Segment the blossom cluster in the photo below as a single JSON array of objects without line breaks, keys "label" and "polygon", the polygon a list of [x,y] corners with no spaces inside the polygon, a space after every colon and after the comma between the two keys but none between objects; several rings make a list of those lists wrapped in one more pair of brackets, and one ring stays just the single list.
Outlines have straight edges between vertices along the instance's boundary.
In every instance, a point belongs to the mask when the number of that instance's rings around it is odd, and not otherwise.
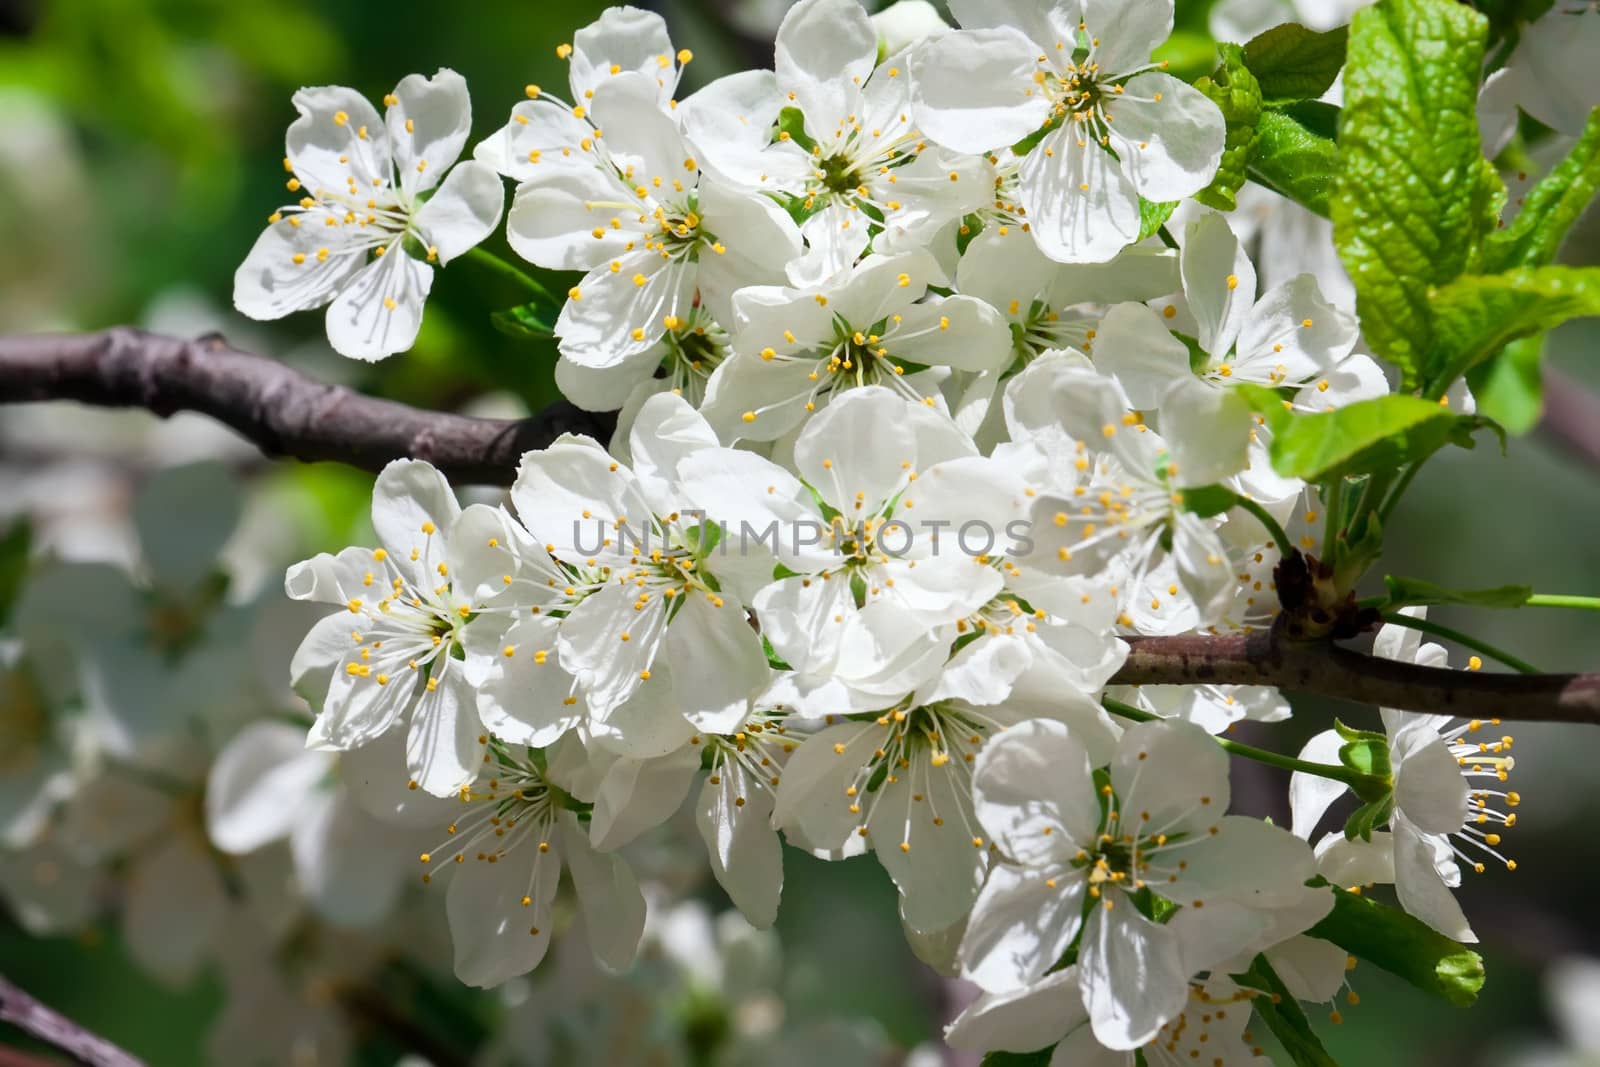
[{"label": "blossom cluster", "polygon": [[[1320,550],[1319,499],[1269,463],[1270,428],[1241,386],[1273,391],[1293,411],[1324,411],[1389,392],[1383,370],[1358,349],[1357,317],[1307,273],[1265,287],[1231,219],[1189,201],[1215,177],[1226,129],[1218,106],[1150,57],[1172,30],[1172,0],[950,3],[959,27],[871,20],[856,0],[800,0],[778,28],[773,69],[732,74],[677,100],[685,64],[658,15],[615,7],[559,49],[571,76],[560,92],[529,84],[506,123],[462,161],[472,113],[459,75],[409,76],[376,108],[348,88],[302,89],[284,163],[295,202],[278,211],[235,277],[237,306],[258,318],[327,305],[329,340],[347,356],[380,359],[414,342],[433,274],[495,231],[512,181],[505,239],[534,268],[583,272],[555,318],[558,386],[579,407],[621,413],[612,441],[572,435],[523,456],[508,499],[463,506],[441,473],[420,460],[391,463],[372,490],[374,544],[316,556],[289,569],[288,596],[328,607],[293,655],[292,684],[316,714],[310,729],[263,721],[219,756],[204,795],[211,842],[241,855],[283,839],[331,902],[377,908],[401,859],[443,890],[457,977],[491,987],[535,969],[558,931],[565,874],[589,948],[606,968],[628,968],[646,928],[645,895],[622,850],[690,804],[712,874],[754,927],[773,924],[783,884],[783,842],[830,860],[872,852],[898,890],[901,919],[920,954],[984,990],[948,1033],[952,1044],[981,1051],[1057,1048],[1056,1062],[1133,1063],[1138,1050],[1256,1063],[1246,1027],[1255,990],[1232,979],[1265,953],[1298,998],[1329,1002],[1345,984],[1345,952],[1306,933],[1334,906],[1327,886],[1395,882],[1403,907],[1454,939],[1473,937],[1452,895],[1460,858],[1481,868],[1515,818],[1507,739],[1479,742],[1482,725],[1385,712],[1394,794],[1375,834],[1313,836],[1349,777],[1295,774],[1293,831],[1230,812],[1228,757],[1215,738],[1242,720],[1281,721],[1289,704],[1265,687],[1118,687],[1130,636],[1251,631],[1274,620],[1273,568],[1288,549]],[[17,843],[41,841],[42,809],[63,799],[43,761],[8,818]],[[1391,628],[1378,654],[1437,663],[1444,651]],[[1314,738],[1300,765],[1336,767],[1345,736]],[[1217,485],[1251,507],[1194,510],[1189,495]]]}]

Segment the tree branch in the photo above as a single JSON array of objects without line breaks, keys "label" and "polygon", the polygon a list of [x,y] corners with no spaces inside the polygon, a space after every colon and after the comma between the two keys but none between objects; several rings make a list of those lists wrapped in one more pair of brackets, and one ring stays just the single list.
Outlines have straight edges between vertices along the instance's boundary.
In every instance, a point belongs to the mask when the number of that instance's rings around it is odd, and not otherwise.
[{"label": "tree branch", "polygon": [[277,361],[235,350],[217,335],[190,341],[120,327],[92,334],[0,337],[0,404],[68,399],[101,407],[141,407],[163,417],[185,410],[200,412],[227,424],[270,456],[286,456],[309,461],[335,461],[375,472],[395,458],[409,457],[428,460],[456,484],[510,484],[523,452],[545,446],[563,432],[587,433],[605,439],[615,419],[559,403],[525,420],[488,419],[422,410],[317,381]]},{"label": "tree branch", "polygon": [[1275,629],[1223,636],[1128,637],[1131,655],[1109,684],[1234,684],[1270,686],[1385,707],[1465,717],[1511,721],[1600,724],[1600,674],[1504,674],[1434,668],[1371,656],[1326,643],[1299,643],[1280,638]]},{"label": "tree branch", "polygon": [[144,1067],[143,1061],[139,1060],[105,1039],[85,1029],[41,1003],[5,978],[0,977],[0,1021],[8,1022],[48,1045],[91,1067]]}]

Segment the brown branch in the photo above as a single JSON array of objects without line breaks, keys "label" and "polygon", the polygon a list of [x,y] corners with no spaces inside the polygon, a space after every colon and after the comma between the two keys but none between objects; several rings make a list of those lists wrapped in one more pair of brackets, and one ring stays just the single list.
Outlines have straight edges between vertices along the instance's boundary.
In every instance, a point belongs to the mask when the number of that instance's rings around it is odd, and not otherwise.
[{"label": "brown branch", "polygon": [[55,1049],[93,1067],[144,1067],[143,1062],[105,1039],[85,1029],[46,1006],[4,978],[0,976],[0,1021],[8,1022]]},{"label": "brown branch", "polygon": [[1131,653],[1110,684],[1236,684],[1269,686],[1386,707],[1473,718],[1600,725],[1600,674],[1501,674],[1428,667],[1370,656],[1326,643],[1299,643],[1280,638],[1274,629],[1223,636],[1130,637]]},{"label": "brown branch", "polygon": [[269,455],[312,461],[337,461],[375,472],[391,460],[407,456],[432,462],[455,484],[510,484],[523,451],[543,447],[565,431],[607,437],[612,420],[560,402],[525,420],[487,419],[423,410],[318,381],[277,361],[231,349],[219,336],[185,340],[120,327],[92,334],[0,337],[0,404],[67,399],[98,406],[143,408],[163,417],[185,410],[203,413],[225,423]]}]

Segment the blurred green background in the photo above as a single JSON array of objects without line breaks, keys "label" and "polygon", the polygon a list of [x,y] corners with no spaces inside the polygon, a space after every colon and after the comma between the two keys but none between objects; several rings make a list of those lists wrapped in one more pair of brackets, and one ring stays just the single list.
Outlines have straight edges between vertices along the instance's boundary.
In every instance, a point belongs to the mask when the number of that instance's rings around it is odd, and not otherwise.
[{"label": "blurred green background", "polygon": [[[602,10],[597,1],[439,4],[415,0],[0,0],[0,331],[87,330],[119,323],[169,323],[156,312],[181,297],[186,319],[365,390],[427,407],[454,408],[489,394],[534,409],[554,398],[549,343],[507,338],[489,327],[484,300],[514,303],[519,294],[469,262],[439,274],[416,349],[374,367],[339,360],[326,351],[318,314],[248,326],[230,311],[232,273],[283,196],[283,132],[294,115],[289,96],[299,85],[344,83],[378,99],[404,74],[452,66],[474,90],[474,142],[501,125],[527,82],[564,83],[555,47]],[[1520,870],[1467,877],[1465,908],[1484,940],[1490,979],[1476,1010],[1451,1009],[1365,966],[1351,976],[1362,1005],[1344,1008],[1344,1026],[1320,1026],[1343,1064],[1497,1066],[1530,1042],[1555,1037],[1539,979],[1544,965],[1565,953],[1600,954],[1600,931],[1587,916],[1600,888],[1600,841],[1591,840],[1586,820],[1600,809],[1600,733],[1531,726],[1515,730],[1520,824],[1507,841]],[[1539,433],[1501,453],[1492,443],[1436,459],[1418,480],[1391,530],[1388,570],[1463,588],[1526,582],[1545,592],[1600,594],[1600,472]],[[947,992],[909,956],[895,916],[892,888],[871,859],[826,866],[790,851],[782,927],[793,995],[819,1006],[872,1014],[903,1049],[936,1035]],[[200,1063],[203,1028],[218,1006],[218,988],[207,980],[180,994],[152,985],[122,959],[112,936],[34,942],[0,919],[0,972],[157,1065]],[[762,37],[783,9],[782,0],[725,7],[708,0],[685,0],[665,6],[676,44],[694,49],[684,91],[734,68],[771,62]],[[1600,616],[1439,610],[1433,617],[1516,651],[1546,670],[1600,669]],[[337,468],[286,466],[252,472],[293,507],[298,551],[341,545],[361,525],[370,478]],[[1600,394],[1600,325],[1577,323],[1551,339],[1551,359]],[[1305,706],[1289,726],[1249,731],[1250,739],[1291,752],[1336,709],[1351,722],[1375,722],[1374,711]],[[1241,805],[1286,819],[1283,779],[1251,768],[1237,790]],[[1568,259],[1600,262],[1600,231],[1592,225],[1574,237]]]}]

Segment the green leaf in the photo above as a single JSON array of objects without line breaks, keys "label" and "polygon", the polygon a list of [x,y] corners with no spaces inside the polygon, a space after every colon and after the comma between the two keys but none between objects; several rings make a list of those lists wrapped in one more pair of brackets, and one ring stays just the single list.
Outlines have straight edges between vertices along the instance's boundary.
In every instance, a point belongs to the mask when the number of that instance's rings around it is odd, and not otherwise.
[{"label": "green leaf", "polygon": [[1426,369],[1431,392],[1438,393],[1462,374],[1502,350],[1507,344],[1549,330],[1572,318],[1600,315],[1600,268],[1546,267],[1518,268],[1501,274],[1465,276],[1438,289],[1432,297],[1435,341]]},{"label": "green leaf", "polygon": [[1272,28],[1254,38],[1244,46],[1244,60],[1257,79],[1263,101],[1273,103],[1316,99],[1330,88],[1344,64],[1348,31],[1344,26],[1320,33],[1295,23],[1285,23]]},{"label": "green leaf", "polygon": [[1532,430],[1542,416],[1542,362],[1545,338],[1542,334],[1511,342],[1497,355],[1469,371],[1467,377],[1478,411],[1500,423],[1510,433],[1520,435]]},{"label": "green leaf", "polygon": [[26,517],[15,520],[0,536],[0,626],[6,622],[27,573],[32,537],[31,525]]},{"label": "green leaf", "polygon": [[1226,120],[1226,139],[1220,164],[1212,182],[1195,196],[1200,203],[1224,211],[1235,210],[1235,194],[1247,179],[1247,169],[1254,153],[1257,136],[1257,123],[1261,114],[1262,95],[1255,76],[1245,63],[1244,50],[1237,45],[1224,44],[1216,46],[1223,61],[1212,74],[1195,82],[1195,87],[1218,106]]},{"label": "green leaf", "polygon": [[1334,943],[1348,952],[1460,1007],[1474,1003],[1486,977],[1480,955],[1441,935],[1414,917],[1365,897],[1334,888],[1335,908],[1306,933]]},{"label": "green leaf", "polygon": [[1253,999],[1251,1005],[1282,1045],[1296,1067],[1338,1067],[1317,1037],[1299,1004],[1289,992],[1264,955],[1257,955],[1246,972],[1232,976],[1242,985],[1259,990],[1269,995]]},{"label": "green leaf", "polygon": [[1180,202],[1154,202],[1146,200],[1141,197],[1139,202],[1141,222],[1139,240],[1143,240],[1155,234],[1170,218]]},{"label": "green leaf", "polygon": [[1338,170],[1338,151],[1333,137],[1318,130],[1329,116],[1337,117],[1338,108],[1311,102],[1290,108],[1264,110],[1258,120],[1255,152],[1248,169],[1252,179],[1324,217],[1329,216],[1329,198]]},{"label": "green leaf", "polygon": [[537,303],[529,303],[491,313],[490,318],[492,325],[503,334],[520,339],[547,339],[553,336],[553,323],[547,320],[549,312]]},{"label": "green leaf", "polygon": [[1433,331],[1429,307],[1432,290],[1453,280],[1476,265],[1483,236],[1494,227],[1503,188],[1481,153],[1475,106],[1488,26],[1484,17],[1453,0],[1385,0],[1356,14],[1352,22],[1345,73],[1345,101],[1339,134],[1341,169],[1329,206],[1342,261],[1355,283],[1364,335],[1375,353],[1401,369],[1407,390],[1418,385]]},{"label": "green leaf", "polygon": [[1461,416],[1435,402],[1404,395],[1392,395],[1359,401],[1333,411],[1307,414],[1288,412],[1274,391],[1262,387],[1245,385],[1237,389],[1264,416],[1272,432],[1270,454],[1275,470],[1284,475],[1313,482],[1395,469],[1402,464],[1418,462],[1447,444],[1473,448],[1472,432],[1492,423],[1478,416]]},{"label": "green leaf", "polygon": [[1208,518],[1221,514],[1238,504],[1238,496],[1233,490],[1221,485],[1210,485],[1201,487],[1184,489],[1182,493],[1182,505],[1184,509],[1193,513],[1202,518]]},{"label": "green leaf", "polygon": [[1453,590],[1424,580],[1393,576],[1386,576],[1384,580],[1389,594],[1389,606],[1433,605],[1453,603],[1492,608],[1517,608],[1522,606],[1534,592],[1531,587],[1512,585],[1476,590]]},{"label": "green leaf", "polygon": [[1600,109],[1592,112],[1582,135],[1563,160],[1539,181],[1525,196],[1522,209],[1508,226],[1489,237],[1484,252],[1484,269],[1495,273],[1513,267],[1541,266],[1554,262],[1562,241],[1600,189]]}]

